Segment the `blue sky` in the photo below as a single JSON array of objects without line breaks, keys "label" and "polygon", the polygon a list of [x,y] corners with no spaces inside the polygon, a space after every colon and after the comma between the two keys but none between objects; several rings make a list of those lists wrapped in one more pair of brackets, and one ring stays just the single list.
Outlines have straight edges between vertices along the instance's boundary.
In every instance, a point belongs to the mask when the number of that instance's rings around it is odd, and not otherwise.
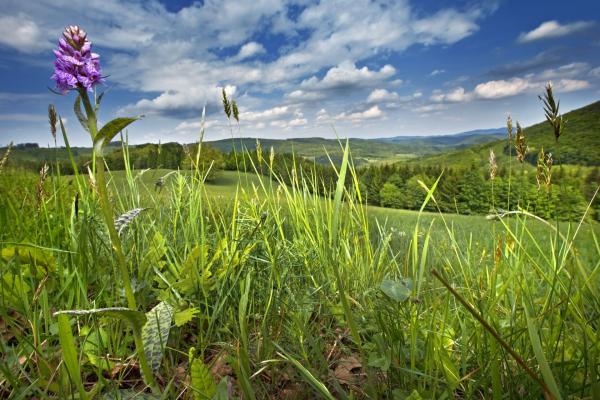
[{"label": "blue sky", "polygon": [[86,146],[90,139],[77,124],[72,111],[73,94],[58,96],[50,93],[53,55],[52,51],[65,25],[83,26],[101,59],[107,92],[100,117],[103,122],[117,116],[144,114],[145,118],[129,129],[130,142],[190,142],[198,139],[201,109],[207,107],[206,136],[209,140],[231,137],[230,129],[219,107],[219,92],[223,86],[241,107],[240,127],[234,129],[234,135],[265,137],[334,137],[333,125],[340,136],[372,138],[386,136],[440,134],[502,126],[508,114],[526,126],[544,118],[537,97],[548,80],[553,82],[564,112],[600,100],[600,2],[594,1],[330,1],[242,0],[222,2],[103,0],[1,0],[0,31],[0,145],[30,141],[46,145],[51,142],[46,111],[51,102],[65,119],[71,142]]}]

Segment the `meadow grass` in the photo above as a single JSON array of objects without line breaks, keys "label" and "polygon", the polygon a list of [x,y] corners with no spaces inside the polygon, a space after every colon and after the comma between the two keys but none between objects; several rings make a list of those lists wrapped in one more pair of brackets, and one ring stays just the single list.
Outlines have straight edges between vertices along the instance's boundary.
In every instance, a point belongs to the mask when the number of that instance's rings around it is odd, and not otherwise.
[{"label": "meadow grass", "polygon": [[[0,175],[0,204],[2,287],[0,294],[0,395],[10,398],[411,398],[598,398],[599,341],[597,332],[600,255],[597,224],[584,220],[558,226],[521,214],[494,222],[481,217],[391,210],[365,206],[354,169],[347,161],[335,193],[321,197],[313,190],[319,183],[308,174],[294,170],[291,186],[277,177],[224,171],[210,184],[199,171],[126,170],[107,174],[109,198],[118,216],[132,209],[145,208],[119,232],[137,308],[129,310],[122,278],[98,204],[97,183],[88,176],[64,177],[54,170],[45,181],[43,195],[38,197],[38,176],[5,168]],[[150,386],[140,367],[133,333],[139,332],[156,384]],[[167,175],[161,188],[154,186],[159,177]],[[428,201],[436,201],[433,186]],[[441,282],[431,274],[437,269]]]}]

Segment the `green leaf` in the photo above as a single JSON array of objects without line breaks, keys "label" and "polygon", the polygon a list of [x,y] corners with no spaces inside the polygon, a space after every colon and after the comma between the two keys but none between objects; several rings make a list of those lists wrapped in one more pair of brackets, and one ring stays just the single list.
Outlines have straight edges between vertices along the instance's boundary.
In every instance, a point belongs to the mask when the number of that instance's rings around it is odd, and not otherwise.
[{"label": "green leaf", "polygon": [[173,314],[173,307],[164,301],[157,305],[146,314],[147,320],[146,324],[142,327],[142,338],[147,359],[154,373],[159,369],[162,359],[165,347],[168,340]]},{"label": "green leaf", "polygon": [[27,307],[27,303],[24,299],[29,298],[29,294],[32,290],[26,279],[24,279],[22,275],[8,272],[2,274],[0,281],[0,299],[2,299],[3,305],[10,305],[16,308]]},{"label": "green leaf", "polygon": [[194,307],[190,307],[183,310],[179,311],[174,314],[174,320],[176,327],[180,327],[186,324],[191,321],[200,310]]},{"label": "green leaf", "polygon": [[386,277],[380,285],[380,289],[390,298],[398,302],[402,302],[407,300],[410,296],[412,292],[412,280],[409,278],[405,278],[398,280],[393,280]]},{"label": "green leaf", "polygon": [[82,350],[89,360],[91,364],[103,370],[111,370],[114,364],[105,357],[106,352],[105,350],[108,343],[108,333],[102,328],[98,328],[89,333],[86,338]]},{"label": "green leaf", "polygon": [[213,395],[212,400],[228,400],[230,399],[228,391],[228,381],[227,377],[223,377],[220,382],[216,388],[216,393]]},{"label": "green leaf", "polygon": [[151,243],[148,250],[144,256],[141,264],[144,272],[151,266],[157,266],[161,271],[164,264],[163,259],[167,251],[166,241],[162,235],[158,230],[154,235]]},{"label": "green leaf", "polygon": [[74,105],[74,111],[77,118],[84,129],[89,132],[88,120],[86,116],[84,114],[81,108],[81,97],[79,94],[76,98]]},{"label": "green leaf", "polygon": [[20,264],[29,264],[44,267],[51,271],[54,271],[56,262],[54,258],[50,252],[37,248],[24,245],[20,245],[16,246],[13,246],[2,249],[1,256],[5,261],[8,261],[14,257],[16,257]]},{"label": "green leaf", "polygon": [[125,320],[131,324],[134,329],[140,330],[146,322],[146,315],[142,312],[123,307],[114,307],[110,308],[105,308],[85,310],[63,310],[54,313],[54,316],[62,315],[64,314],[78,316],[96,315],[101,316],[105,316]]},{"label": "green leaf", "polygon": [[544,382],[545,382],[555,399],[559,400],[562,399],[558,386],[543,350],[537,326],[535,322],[535,319],[530,316],[531,311],[528,304],[523,299],[523,306],[525,313],[530,340],[534,351],[535,356],[539,364],[539,367],[543,377]]},{"label": "green leaf", "polygon": [[81,374],[80,367],[77,355],[77,349],[74,338],[71,329],[67,315],[62,314],[58,316],[59,340],[62,350],[62,356],[71,379],[76,385],[80,394],[80,398],[86,399],[88,397],[81,380]]},{"label": "green leaf", "polygon": [[192,387],[195,400],[203,400],[212,398],[215,394],[217,390],[217,387],[208,367],[204,363],[200,358],[194,358],[191,364],[191,387]]},{"label": "green leaf", "polygon": [[94,148],[96,151],[100,151],[104,145],[108,144],[116,135],[129,125],[144,116],[139,116],[137,117],[126,117],[118,118],[114,119],[103,126],[98,133],[94,141]]}]

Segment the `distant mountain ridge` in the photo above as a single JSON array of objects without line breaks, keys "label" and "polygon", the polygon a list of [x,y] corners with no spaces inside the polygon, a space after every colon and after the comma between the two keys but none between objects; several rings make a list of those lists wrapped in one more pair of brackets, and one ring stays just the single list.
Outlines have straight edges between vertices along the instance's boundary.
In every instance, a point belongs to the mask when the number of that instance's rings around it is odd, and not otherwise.
[{"label": "distant mountain ridge", "polygon": [[448,140],[448,141],[462,138],[493,135],[497,136],[506,134],[504,126],[499,128],[479,129],[455,133],[445,134],[417,135],[405,135],[389,137],[375,138],[370,140],[374,140],[388,142],[399,142],[411,140],[425,139],[432,140],[440,139],[441,140]]},{"label": "distant mountain ridge", "polygon": [[[450,150],[455,150],[478,144],[495,141],[505,134],[501,128],[495,129],[481,129],[449,135],[403,136],[367,139],[363,138],[349,138],[350,148],[355,161],[358,164],[376,161],[397,159],[401,160],[426,155],[437,154]],[[262,148],[267,149],[273,147],[274,151],[281,153],[289,153],[293,152],[307,158],[313,158],[318,162],[328,162],[327,154],[334,157],[341,154],[340,144],[337,139],[329,139],[317,137],[310,138],[268,139],[258,139]],[[233,139],[224,139],[207,142],[225,153],[231,151],[234,147],[238,150],[242,149],[255,150],[257,145],[257,138],[237,138]]]}]

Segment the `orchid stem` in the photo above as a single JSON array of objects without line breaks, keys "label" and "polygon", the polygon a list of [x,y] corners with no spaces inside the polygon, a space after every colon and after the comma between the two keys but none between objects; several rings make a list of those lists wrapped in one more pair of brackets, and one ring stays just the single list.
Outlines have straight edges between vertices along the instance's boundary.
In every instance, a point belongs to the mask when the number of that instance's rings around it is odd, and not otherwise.
[{"label": "orchid stem", "polygon": [[[114,213],[108,197],[105,175],[104,162],[104,157],[94,149],[94,155],[100,157],[96,170],[97,178],[96,176],[101,211],[108,230],[113,250],[116,256],[124,286],[125,294],[129,308],[133,310],[137,310],[137,306],[129,275],[129,271],[119,236],[114,225]],[[158,387],[154,379],[153,373],[148,364],[141,335],[138,329],[133,329],[134,338],[141,370],[145,381],[156,392]],[[83,88],[78,91],[82,99],[87,116],[88,127],[93,142],[98,133],[97,126],[97,122],[95,110],[90,101],[87,91]]]}]

